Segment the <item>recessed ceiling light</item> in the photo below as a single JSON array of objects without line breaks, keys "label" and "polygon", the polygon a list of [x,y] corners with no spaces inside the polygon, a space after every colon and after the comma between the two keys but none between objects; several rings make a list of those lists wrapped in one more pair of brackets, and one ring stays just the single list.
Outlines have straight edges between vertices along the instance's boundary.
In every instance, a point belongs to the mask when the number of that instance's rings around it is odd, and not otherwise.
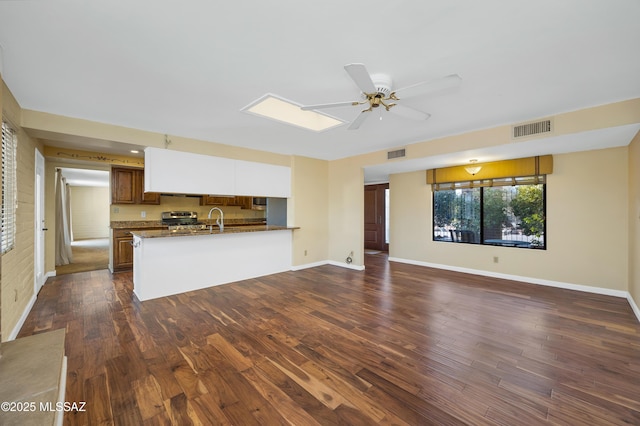
[{"label": "recessed ceiling light", "polygon": [[281,122],[314,131],[321,132],[340,125],[345,122],[332,116],[314,111],[303,111],[300,105],[272,94],[267,94],[241,109],[241,111]]},{"label": "recessed ceiling light", "polygon": [[131,150],[130,152],[134,154],[138,154],[140,152],[137,150]]}]

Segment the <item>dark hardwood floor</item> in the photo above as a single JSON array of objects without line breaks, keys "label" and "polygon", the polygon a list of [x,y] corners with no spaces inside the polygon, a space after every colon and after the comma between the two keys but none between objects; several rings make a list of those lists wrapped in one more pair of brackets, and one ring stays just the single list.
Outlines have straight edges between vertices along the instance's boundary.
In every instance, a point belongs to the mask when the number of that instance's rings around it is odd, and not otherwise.
[{"label": "dark hardwood floor", "polygon": [[68,362],[66,401],[86,401],[86,412],[65,413],[65,424],[175,425],[201,424],[246,425],[360,425],[487,424],[520,425],[553,424],[580,425],[640,424],[640,326],[626,300],[389,262],[385,254],[367,256],[365,273],[331,266],[279,274],[140,303],[132,294],[131,273],[111,275],[108,271],[96,271],[55,277],[46,283],[19,337],[65,327]]}]

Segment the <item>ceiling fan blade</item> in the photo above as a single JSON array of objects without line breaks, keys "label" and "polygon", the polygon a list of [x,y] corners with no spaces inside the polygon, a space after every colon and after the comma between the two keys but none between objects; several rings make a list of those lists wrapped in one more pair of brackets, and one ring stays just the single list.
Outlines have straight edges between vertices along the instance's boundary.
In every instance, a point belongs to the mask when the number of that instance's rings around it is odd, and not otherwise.
[{"label": "ceiling fan blade", "polygon": [[361,102],[355,101],[346,101],[344,102],[340,102],[323,104],[307,105],[301,107],[302,110],[311,110],[329,108],[347,106],[352,106],[357,105]]},{"label": "ceiling fan blade", "polygon": [[350,125],[349,124],[348,130],[355,130],[359,128],[363,122],[367,119],[370,114],[371,110],[363,110]]},{"label": "ceiling fan blade", "polygon": [[396,104],[388,110],[399,116],[410,119],[420,121],[427,120],[431,115],[422,111],[400,104]]},{"label": "ceiling fan blade", "polygon": [[453,88],[459,86],[462,79],[459,75],[455,74],[438,79],[422,82],[396,90],[394,92],[396,96],[400,99],[431,93],[446,89]]},{"label": "ceiling fan blade", "polygon": [[348,64],[344,66],[345,69],[350,76],[363,93],[369,94],[376,93],[377,91],[369,73],[366,68],[364,64],[355,63],[353,64]]}]

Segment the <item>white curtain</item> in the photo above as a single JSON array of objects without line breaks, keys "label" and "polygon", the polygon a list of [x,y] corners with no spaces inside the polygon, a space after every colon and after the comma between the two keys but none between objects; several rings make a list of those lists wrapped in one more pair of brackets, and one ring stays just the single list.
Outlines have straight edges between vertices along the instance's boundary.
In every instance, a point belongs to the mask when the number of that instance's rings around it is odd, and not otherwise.
[{"label": "white curtain", "polygon": [[55,202],[56,216],[55,226],[56,258],[56,266],[69,264],[73,262],[71,247],[72,236],[71,227],[70,197],[69,188],[64,177],[62,176],[62,172],[58,169],[56,173]]}]

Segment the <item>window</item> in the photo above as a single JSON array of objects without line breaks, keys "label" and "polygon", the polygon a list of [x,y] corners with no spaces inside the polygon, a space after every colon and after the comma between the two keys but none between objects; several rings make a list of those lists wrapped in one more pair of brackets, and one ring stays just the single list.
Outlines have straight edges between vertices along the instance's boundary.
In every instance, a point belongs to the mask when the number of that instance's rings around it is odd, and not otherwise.
[{"label": "window", "polygon": [[544,177],[522,179],[520,184],[517,179],[506,181],[495,180],[475,182],[466,182],[461,185],[453,184],[446,188],[433,191],[433,241],[440,241],[540,249],[546,249],[545,233],[546,229],[546,185],[542,183],[529,183],[533,180],[544,183]]},{"label": "window", "polygon": [[17,138],[15,133],[6,122],[2,122],[2,205],[0,229],[0,237],[1,252],[5,253],[11,250],[15,246],[16,223],[16,204],[17,200],[16,189],[16,152]]}]

